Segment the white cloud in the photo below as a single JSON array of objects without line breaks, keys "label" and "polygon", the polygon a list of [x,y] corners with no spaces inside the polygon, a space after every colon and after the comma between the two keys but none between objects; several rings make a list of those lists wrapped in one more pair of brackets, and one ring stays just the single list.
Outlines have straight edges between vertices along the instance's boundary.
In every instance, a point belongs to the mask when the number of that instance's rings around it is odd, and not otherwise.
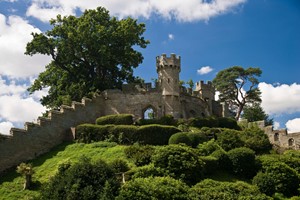
[{"label": "white cloud", "polygon": [[300,118],[297,118],[287,121],[286,126],[288,130],[289,133],[300,132]]},{"label": "white cloud", "polygon": [[268,114],[277,115],[286,114],[290,114],[298,112],[300,112],[300,84],[296,84],[296,83],[289,85],[284,84],[276,86],[262,82],[258,86],[262,93],[262,106],[266,112]]},{"label": "white cloud", "polygon": [[210,73],[212,70],[213,72],[213,68],[212,68],[209,66],[206,66],[202,67],[199,69],[197,71],[198,74],[202,75]]},{"label": "white cloud", "polygon": [[31,32],[40,32],[40,30],[36,28],[31,25],[25,20],[20,17],[16,16],[9,16],[7,19],[4,15],[0,14],[0,74],[12,77],[22,78],[30,76],[35,75],[43,71],[46,64],[50,62],[50,58],[48,56],[40,55],[36,55],[32,57],[24,55],[26,44],[32,39]]},{"label": "white cloud", "polygon": [[174,40],[175,38],[176,37],[172,34],[168,34],[168,39],[170,40]]},{"label": "white cloud", "polygon": [[82,11],[86,9],[93,9],[99,6],[102,6],[110,10],[111,14],[119,16],[121,18],[128,16],[149,18],[151,15],[155,14],[167,19],[171,19],[172,18],[182,22],[188,22],[202,20],[206,21],[215,16],[229,12],[238,6],[246,2],[246,0],[213,0],[209,2],[197,0],[189,0],[185,1],[179,0],[166,0],[162,1],[156,0],[132,0],[128,1],[112,0],[101,0],[103,1],[93,0],[78,1],[70,0],[33,0],[31,5],[27,11],[27,15],[35,17],[45,22],[59,14],[66,15],[75,14],[76,9],[80,9]]},{"label": "white cloud", "polygon": [[4,121],[6,122],[0,122],[0,134],[6,134],[7,135],[8,134],[10,130],[13,125],[11,122],[10,122]]},{"label": "white cloud", "polygon": [[278,130],[280,127],[280,123],[276,121],[274,121],[273,126],[274,130]]}]

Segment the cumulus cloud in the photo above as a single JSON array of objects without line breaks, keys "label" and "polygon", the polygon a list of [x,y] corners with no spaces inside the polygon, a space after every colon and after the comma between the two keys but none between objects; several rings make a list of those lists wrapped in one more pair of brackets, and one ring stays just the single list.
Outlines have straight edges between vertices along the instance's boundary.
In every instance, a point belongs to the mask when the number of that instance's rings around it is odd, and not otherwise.
[{"label": "cumulus cloud", "polygon": [[175,38],[176,37],[172,34],[168,34],[168,39],[170,40],[174,40]]},{"label": "cumulus cloud", "polygon": [[1,14],[0,15],[0,74],[12,77],[22,78],[38,74],[44,70],[44,66],[51,60],[48,56],[41,55],[37,55],[32,57],[24,55],[26,44],[32,39],[31,32],[40,32],[40,30],[36,28],[31,25],[25,20],[18,16],[11,16],[7,17]]},{"label": "cumulus cloud", "polygon": [[279,85],[275,85],[269,84],[262,82],[258,86],[262,93],[262,106],[266,112],[268,114],[273,115],[290,114],[298,112],[300,112],[300,84],[296,84],[296,83],[289,85],[285,84]]},{"label": "cumulus cloud", "polygon": [[280,123],[276,121],[274,121],[273,126],[274,129],[277,130],[280,128]]},{"label": "cumulus cloud", "polygon": [[7,135],[8,134],[10,130],[13,125],[11,122],[10,122],[4,121],[6,122],[0,122],[0,134],[6,134]]},{"label": "cumulus cloud", "polygon": [[149,18],[152,15],[158,15],[167,19],[174,19],[183,22],[189,22],[202,20],[206,21],[213,17],[230,11],[246,2],[246,0],[214,0],[210,1],[194,0],[189,0],[185,1],[179,0],[166,0],[162,1],[154,0],[132,0],[128,1],[112,0],[101,0],[103,1],[93,0],[78,1],[68,0],[33,0],[31,5],[27,11],[27,15],[35,17],[45,22],[59,14],[66,15],[74,15],[77,9],[82,11],[86,9],[93,9],[99,6],[102,6],[110,10],[111,14],[119,16],[121,18],[128,16]]},{"label": "cumulus cloud", "polygon": [[206,66],[202,67],[199,69],[197,71],[198,74],[202,75],[210,73],[212,70],[213,72],[213,68],[212,68],[209,66]]},{"label": "cumulus cloud", "polygon": [[286,126],[289,133],[298,132],[300,132],[300,118],[295,118],[295,119],[287,121]]}]

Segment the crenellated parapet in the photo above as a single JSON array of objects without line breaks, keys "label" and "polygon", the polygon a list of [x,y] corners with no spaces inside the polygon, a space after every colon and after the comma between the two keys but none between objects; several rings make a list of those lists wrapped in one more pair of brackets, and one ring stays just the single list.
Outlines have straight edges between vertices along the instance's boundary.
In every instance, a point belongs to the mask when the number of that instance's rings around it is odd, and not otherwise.
[{"label": "crenellated parapet", "polygon": [[16,128],[11,128],[9,136],[0,135],[0,172],[17,165],[22,162],[33,159],[38,156],[49,151],[51,149],[64,141],[72,139],[73,136],[70,130],[70,128],[82,123],[93,123],[96,118],[102,115],[102,107],[104,99],[102,95],[96,95],[91,99],[83,98],[81,102],[72,102],[71,106],[62,105],[59,110],[50,110],[47,117],[39,116],[36,122],[25,122],[24,129]]},{"label": "crenellated parapet", "polygon": [[176,56],[176,54],[171,54],[168,58],[166,54],[162,54],[161,56],[157,56],[156,59],[156,66],[157,72],[163,68],[170,68],[177,69],[180,73],[181,69],[181,58],[180,56]]}]

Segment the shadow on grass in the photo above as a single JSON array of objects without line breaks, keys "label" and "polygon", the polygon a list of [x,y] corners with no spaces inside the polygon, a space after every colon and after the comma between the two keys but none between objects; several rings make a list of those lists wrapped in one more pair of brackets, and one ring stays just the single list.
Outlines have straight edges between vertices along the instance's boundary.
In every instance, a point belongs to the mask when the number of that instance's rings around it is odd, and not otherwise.
[{"label": "shadow on grass", "polygon": [[[51,158],[55,156],[60,152],[64,150],[69,145],[75,143],[73,142],[63,142],[63,143],[58,145],[52,149],[48,152],[40,156],[35,159],[27,161],[26,163],[32,163],[33,167],[39,166],[43,164],[46,160]],[[0,184],[2,184],[4,182],[10,182],[21,175],[16,172],[16,167],[17,166],[13,167],[4,172],[5,173],[0,174]]]}]

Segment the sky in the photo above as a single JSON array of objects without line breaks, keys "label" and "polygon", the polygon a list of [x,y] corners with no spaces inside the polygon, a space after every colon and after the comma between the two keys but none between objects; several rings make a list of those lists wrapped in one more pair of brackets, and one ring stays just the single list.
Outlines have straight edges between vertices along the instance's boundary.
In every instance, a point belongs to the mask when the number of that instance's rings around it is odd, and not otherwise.
[{"label": "sky", "polygon": [[151,42],[146,49],[141,49],[144,59],[143,63],[135,70],[135,75],[142,77],[148,82],[157,77],[155,66],[155,57],[165,53],[169,55],[173,53],[181,56],[181,69],[180,80],[187,81],[191,79],[195,82],[201,80],[208,81],[213,79],[219,71],[232,66],[253,67],[259,67],[263,72],[259,80],[259,87],[262,93],[262,107],[274,120],[274,129],[287,128],[289,132],[300,132],[300,0],[159,0],[28,0],[0,0],[0,133],[8,134],[11,127],[23,127],[25,121],[34,122],[47,109],[38,102],[40,98],[48,93],[46,89],[29,95],[27,89],[50,61],[49,57],[42,55],[29,56],[24,55],[26,44],[32,40],[31,32],[41,33],[51,29],[49,20],[58,14],[65,15],[79,15],[86,9],[94,9],[98,6],[102,6],[109,10],[111,15],[120,19],[128,17],[137,18],[139,23],[145,23],[146,27],[145,38]]}]

